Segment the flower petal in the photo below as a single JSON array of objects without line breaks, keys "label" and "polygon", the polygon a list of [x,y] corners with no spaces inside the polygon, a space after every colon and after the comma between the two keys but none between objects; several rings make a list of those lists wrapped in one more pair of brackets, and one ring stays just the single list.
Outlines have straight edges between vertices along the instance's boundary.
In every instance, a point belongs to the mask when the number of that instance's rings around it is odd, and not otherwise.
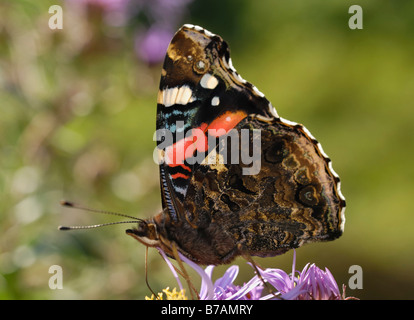
[{"label": "flower petal", "polygon": [[261,279],[256,276],[254,276],[251,280],[241,287],[237,292],[226,299],[227,300],[237,300],[241,299],[248,294],[254,290],[261,285],[262,285],[262,283]]},{"label": "flower petal", "polygon": [[217,279],[214,284],[214,287],[220,287],[225,288],[233,283],[237,276],[239,271],[239,267],[236,265],[232,265],[234,266],[229,267],[221,278]]},{"label": "flower petal", "polygon": [[[202,280],[202,288],[200,291],[200,300],[212,300],[214,297],[214,289],[212,281],[208,274],[199,266],[178,252],[179,255],[181,259],[191,267],[201,276]],[[204,291],[203,289],[204,286]]]},{"label": "flower petal", "polygon": [[164,253],[162,249],[157,247],[157,248],[161,255],[164,259],[169,267],[173,274],[173,275],[177,281],[178,284],[180,288],[180,290],[183,290],[183,287],[181,281],[179,279],[178,275],[175,270],[174,266],[172,264],[169,260],[165,253]]}]

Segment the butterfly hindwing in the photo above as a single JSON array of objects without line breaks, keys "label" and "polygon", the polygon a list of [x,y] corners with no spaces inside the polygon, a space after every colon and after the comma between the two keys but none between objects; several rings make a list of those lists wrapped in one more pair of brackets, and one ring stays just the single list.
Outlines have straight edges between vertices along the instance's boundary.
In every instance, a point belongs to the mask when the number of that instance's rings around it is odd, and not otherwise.
[{"label": "butterfly hindwing", "polygon": [[[344,220],[343,211],[345,203],[337,187],[338,177],[329,170],[330,160],[323,155],[315,145],[311,137],[298,125],[288,125],[277,119],[250,116],[238,124],[234,130],[260,130],[260,172],[254,175],[243,175],[243,169],[252,165],[242,163],[236,164],[226,163],[214,165],[201,165],[195,170],[189,187],[185,210],[193,213],[192,218],[199,227],[206,226],[213,221],[218,225],[223,226],[227,233],[237,242],[242,244],[250,255],[259,256],[272,256],[279,254],[308,242],[334,240],[342,234]],[[253,143],[250,137],[250,148]],[[215,248],[221,247],[216,243]]]}]

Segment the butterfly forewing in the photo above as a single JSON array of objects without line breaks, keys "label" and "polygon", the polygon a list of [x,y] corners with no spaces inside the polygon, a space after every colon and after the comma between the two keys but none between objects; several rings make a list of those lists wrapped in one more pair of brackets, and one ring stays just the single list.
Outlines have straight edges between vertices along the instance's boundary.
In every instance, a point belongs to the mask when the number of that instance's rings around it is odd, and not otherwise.
[{"label": "butterfly forewing", "polygon": [[[232,129],[244,118],[249,114],[258,114],[270,116],[273,108],[263,94],[252,85],[241,78],[232,65],[228,45],[222,38],[203,29],[186,25],[179,30],[172,40],[168,48],[163,67],[158,95],[157,118],[157,130],[166,130],[170,133],[168,141],[159,139],[158,143],[161,165],[160,172],[163,202],[168,208],[167,199],[173,195],[179,201],[184,201],[190,179],[193,173],[194,164],[199,164],[203,159],[203,155],[210,153],[208,142],[208,130],[216,130],[216,136],[225,134]],[[171,186],[169,191],[167,185]]]}]

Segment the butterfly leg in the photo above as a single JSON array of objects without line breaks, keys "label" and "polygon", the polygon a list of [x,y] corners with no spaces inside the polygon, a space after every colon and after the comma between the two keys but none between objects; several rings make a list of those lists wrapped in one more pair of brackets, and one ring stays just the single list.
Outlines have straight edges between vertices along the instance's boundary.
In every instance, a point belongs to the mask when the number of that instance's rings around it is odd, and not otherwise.
[{"label": "butterfly leg", "polygon": [[157,295],[153,290],[149,284],[148,279],[148,246],[146,247],[145,260],[145,281],[148,288],[156,299],[158,300],[158,296]]},{"label": "butterfly leg", "polygon": [[172,252],[174,256],[174,257],[178,264],[181,270],[181,274],[185,279],[188,285],[192,300],[196,299],[195,298],[195,296],[199,299],[199,295],[197,291],[194,287],[181,259],[178,253],[178,251],[175,243],[173,242],[171,242]]},{"label": "butterfly leg", "polygon": [[239,243],[238,245],[238,249],[240,253],[241,251],[241,256],[248,262],[252,265],[255,270],[255,272],[262,282],[265,288],[271,293],[272,293],[275,298],[279,298],[277,294],[275,294],[274,290],[269,284],[269,283],[264,280],[259,270],[259,269],[263,270],[263,268],[255,262],[250,254],[245,250],[243,250],[243,247],[241,243]]}]

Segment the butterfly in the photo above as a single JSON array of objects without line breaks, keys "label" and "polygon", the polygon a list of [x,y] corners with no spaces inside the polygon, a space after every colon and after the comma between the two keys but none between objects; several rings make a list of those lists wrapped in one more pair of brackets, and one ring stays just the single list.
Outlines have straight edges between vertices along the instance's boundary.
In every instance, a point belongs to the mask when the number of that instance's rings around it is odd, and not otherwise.
[{"label": "butterfly", "polygon": [[343,234],[345,219],[345,200],[340,190],[340,179],[333,169],[331,160],[324,152],[321,145],[303,125],[280,118],[274,107],[256,87],[242,78],[233,66],[228,45],[222,38],[198,26],[186,24],[177,31],[168,47],[162,70],[157,102],[156,134],[162,205],[162,211],[154,217],[139,221],[138,226],[125,232],[148,247],[158,247],[171,257],[177,257],[175,250],[199,265],[216,265],[229,263],[238,256],[276,256],[307,243],[334,240]]}]

